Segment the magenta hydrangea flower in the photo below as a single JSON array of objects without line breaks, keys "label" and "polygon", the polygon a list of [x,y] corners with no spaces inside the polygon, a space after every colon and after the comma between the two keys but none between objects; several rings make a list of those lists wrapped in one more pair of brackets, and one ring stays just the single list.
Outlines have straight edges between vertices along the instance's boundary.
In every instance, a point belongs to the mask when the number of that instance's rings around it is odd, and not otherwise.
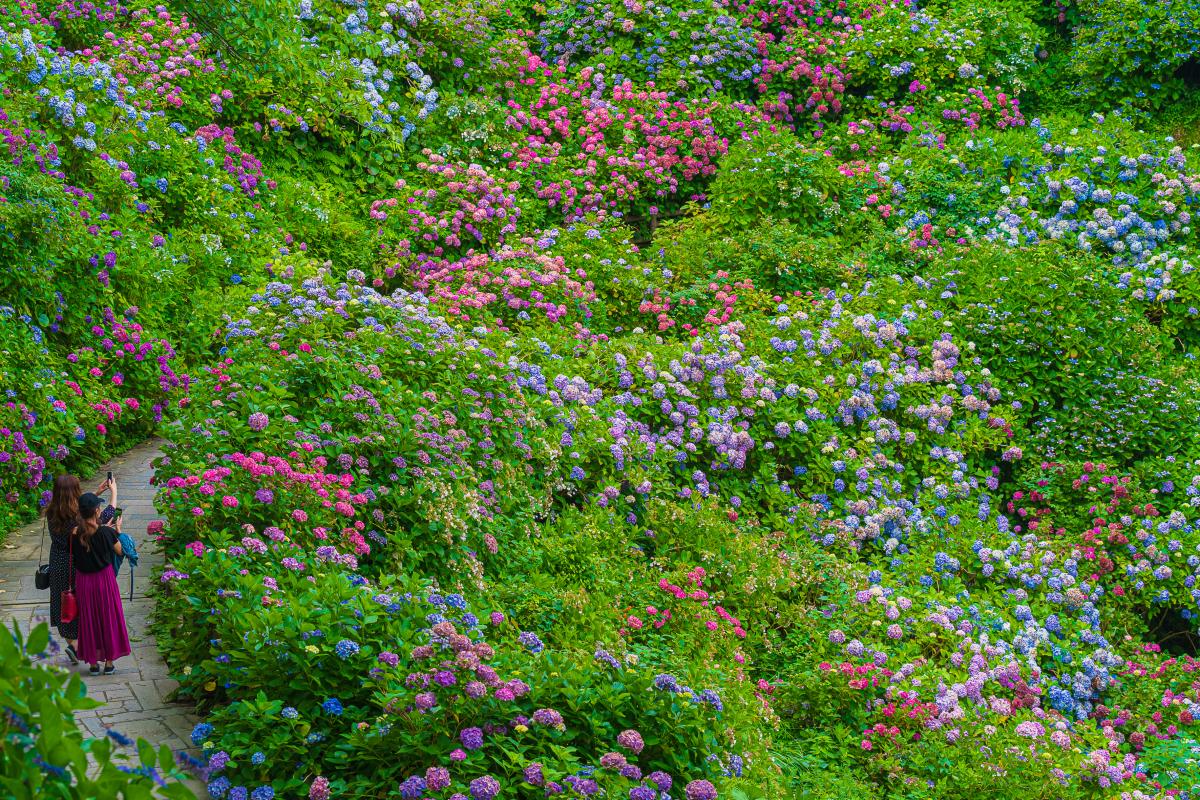
[{"label": "magenta hydrangea flower", "polygon": [[329,780],[323,776],[319,776],[314,778],[309,788],[308,796],[309,800],[329,800],[331,794],[330,789]]}]

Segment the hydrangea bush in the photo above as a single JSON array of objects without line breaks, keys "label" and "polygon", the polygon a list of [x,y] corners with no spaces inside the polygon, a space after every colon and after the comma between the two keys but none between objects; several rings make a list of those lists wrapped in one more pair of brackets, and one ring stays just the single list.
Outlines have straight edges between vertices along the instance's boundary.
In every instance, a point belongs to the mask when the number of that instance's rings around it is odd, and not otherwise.
[{"label": "hydrangea bush", "polygon": [[452,800],[558,796],[674,800],[876,797],[1183,798],[1197,796],[1200,453],[1194,210],[1200,195],[1191,135],[1196,40],[1186,10],[1137,11],[1130,4],[665,0],[498,3],[134,3],[0,3],[0,253],[12,267],[0,273],[0,482],[9,502],[3,527],[32,515],[57,469],[83,470],[150,431],[168,435],[151,535],[169,562],[158,575],[154,632],[184,697],[201,711],[191,768],[216,799],[375,797]]}]

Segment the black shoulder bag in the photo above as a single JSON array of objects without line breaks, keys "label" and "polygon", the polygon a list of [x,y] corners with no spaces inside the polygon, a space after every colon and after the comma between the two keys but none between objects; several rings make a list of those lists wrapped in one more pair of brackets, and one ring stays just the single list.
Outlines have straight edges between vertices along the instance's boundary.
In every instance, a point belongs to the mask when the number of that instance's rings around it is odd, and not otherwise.
[{"label": "black shoulder bag", "polygon": [[49,588],[50,584],[50,565],[42,561],[44,553],[44,544],[48,522],[44,519],[43,530],[39,552],[39,564],[36,570],[35,577],[35,587],[39,590],[45,590]]}]

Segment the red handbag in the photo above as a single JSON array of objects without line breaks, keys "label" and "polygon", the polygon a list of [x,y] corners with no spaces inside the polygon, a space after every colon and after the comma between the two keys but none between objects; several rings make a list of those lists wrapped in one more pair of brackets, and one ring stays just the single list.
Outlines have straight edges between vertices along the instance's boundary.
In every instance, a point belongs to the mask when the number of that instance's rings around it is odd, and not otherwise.
[{"label": "red handbag", "polygon": [[[61,595],[60,600],[60,619],[62,623],[69,623],[75,620],[78,612],[78,606],[77,599],[73,590],[73,586],[69,586]],[[69,553],[68,578],[73,577],[73,543],[75,531],[72,531],[69,540]]]}]

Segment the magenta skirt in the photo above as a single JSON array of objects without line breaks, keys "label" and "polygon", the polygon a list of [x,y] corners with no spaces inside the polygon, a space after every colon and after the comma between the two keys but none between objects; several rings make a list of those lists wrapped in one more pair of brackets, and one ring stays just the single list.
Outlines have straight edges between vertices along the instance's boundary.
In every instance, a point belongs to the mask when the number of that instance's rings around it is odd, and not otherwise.
[{"label": "magenta skirt", "polygon": [[76,592],[78,604],[79,635],[77,653],[81,661],[90,664],[114,660],[132,653],[125,622],[120,594],[111,565],[99,572],[88,574],[76,571]]}]

